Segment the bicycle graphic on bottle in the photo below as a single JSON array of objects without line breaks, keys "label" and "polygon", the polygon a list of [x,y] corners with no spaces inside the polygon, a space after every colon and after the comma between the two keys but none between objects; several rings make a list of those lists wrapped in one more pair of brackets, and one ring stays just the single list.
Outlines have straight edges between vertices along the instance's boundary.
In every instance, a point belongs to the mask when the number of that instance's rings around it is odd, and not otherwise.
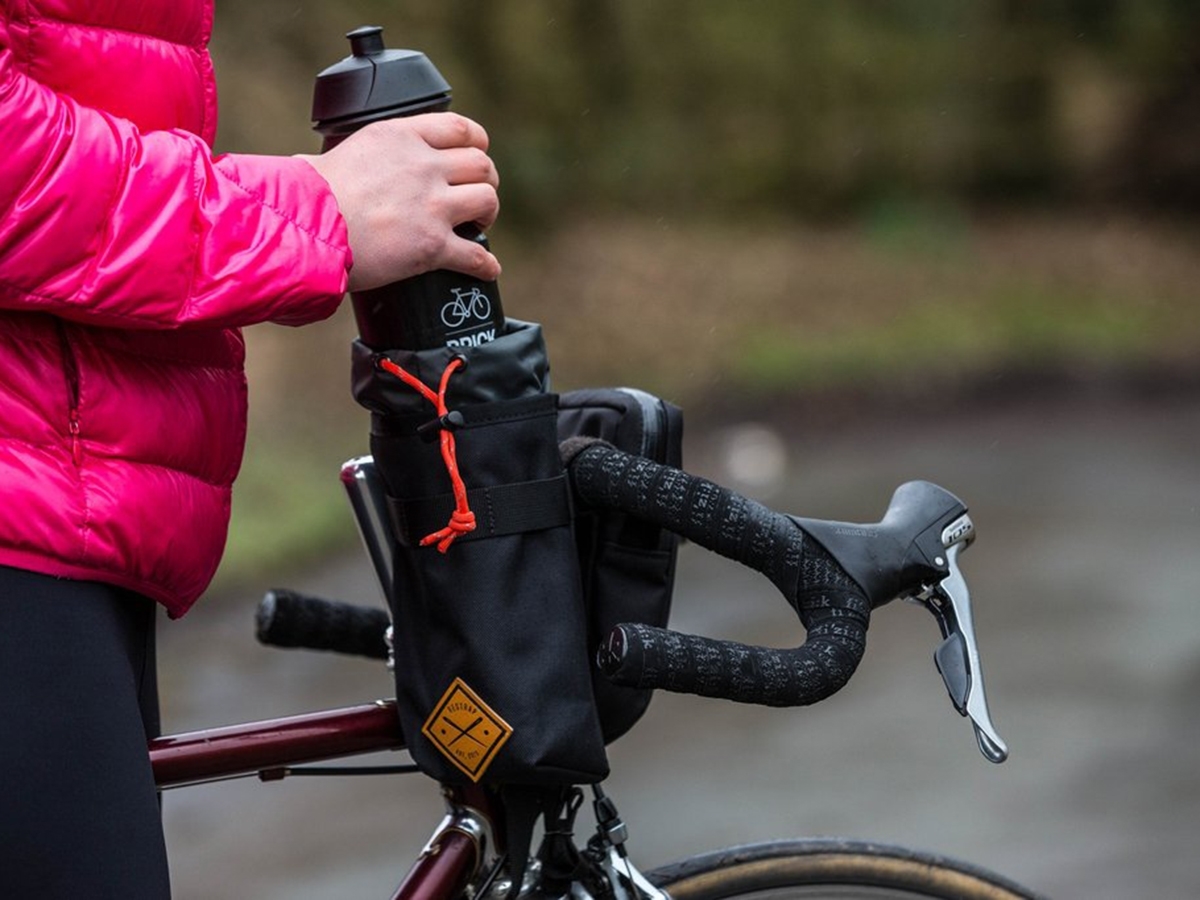
[{"label": "bicycle graphic on bottle", "polygon": [[486,294],[478,286],[467,289],[461,288],[451,288],[456,298],[445,304],[441,310],[441,319],[448,328],[457,328],[473,320],[485,321],[491,316],[491,303]]}]

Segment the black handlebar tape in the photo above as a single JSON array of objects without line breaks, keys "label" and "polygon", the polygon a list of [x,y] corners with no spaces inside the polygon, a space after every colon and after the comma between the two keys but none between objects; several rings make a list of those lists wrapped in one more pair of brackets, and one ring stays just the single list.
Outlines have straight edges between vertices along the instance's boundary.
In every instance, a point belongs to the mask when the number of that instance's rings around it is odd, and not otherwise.
[{"label": "black handlebar tape", "polygon": [[789,518],[735,492],[700,477],[621,451],[606,442],[589,438],[571,438],[560,445],[569,472],[575,497],[588,505],[621,510],[637,518],[657,524],[713,552],[739,562],[767,576],[792,603],[797,588],[804,541],[803,531]]},{"label": "black handlebar tape", "polygon": [[306,595],[284,589],[273,589],[265,594],[258,607],[255,619],[257,639],[262,643],[280,647],[325,650],[383,660],[389,658],[385,635],[391,621],[386,611]]},{"label": "black handlebar tape", "polygon": [[614,628],[597,654],[601,670],[616,683],[633,687],[656,688],[766,706],[783,707],[810,705],[828,697],[845,685],[855,670],[863,652],[865,626],[857,627],[841,637],[816,636],[811,629],[804,645],[793,649],[775,649],[703,637],[628,622]]},{"label": "black handlebar tape", "polygon": [[644,688],[655,688],[772,706],[808,705],[833,694],[849,680],[864,653],[870,607],[861,590],[814,540],[805,541],[805,533],[794,520],[705,479],[625,453],[599,440],[571,439],[562,448],[577,499],[594,506],[619,509],[672,530],[699,545],[766,574],[797,611],[809,634],[800,648],[779,650],[685,634],[638,624],[619,624],[596,655],[599,667],[615,683]]}]

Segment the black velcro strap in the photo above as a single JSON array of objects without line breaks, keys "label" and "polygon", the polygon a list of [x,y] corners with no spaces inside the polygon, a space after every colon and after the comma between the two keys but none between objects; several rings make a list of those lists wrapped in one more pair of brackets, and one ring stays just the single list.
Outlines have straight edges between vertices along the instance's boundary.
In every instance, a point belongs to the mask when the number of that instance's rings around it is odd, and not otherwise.
[{"label": "black velcro strap", "polygon": [[[571,519],[567,479],[565,474],[548,479],[468,490],[468,504],[476,518],[476,530],[460,536],[457,540],[466,541],[534,531],[566,525]],[[417,546],[423,538],[445,527],[455,508],[454,496],[450,493],[433,497],[409,500],[389,499],[397,539],[405,547]]]}]

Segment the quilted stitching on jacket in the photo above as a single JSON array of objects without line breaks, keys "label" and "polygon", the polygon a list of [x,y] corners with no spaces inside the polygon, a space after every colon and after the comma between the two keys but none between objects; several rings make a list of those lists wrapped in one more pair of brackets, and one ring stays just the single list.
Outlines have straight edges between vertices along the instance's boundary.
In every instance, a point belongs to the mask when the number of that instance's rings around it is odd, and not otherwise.
[{"label": "quilted stitching on jacket", "polygon": [[0,563],[60,576],[104,581],[137,590],[181,616],[209,584],[223,549],[234,482],[245,436],[246,394],[240,326],[266,320],[300,324],[330,315],[344,291],[349,254],[343,222],[325,183],[301,160],[231,155],[214,159],[209,149],[216,121],[215,85],[206,46],[211,29],[211,0],[0,0],[0,141],[8,157],[0,175],[0,494],[7,514],[0,517]]}]

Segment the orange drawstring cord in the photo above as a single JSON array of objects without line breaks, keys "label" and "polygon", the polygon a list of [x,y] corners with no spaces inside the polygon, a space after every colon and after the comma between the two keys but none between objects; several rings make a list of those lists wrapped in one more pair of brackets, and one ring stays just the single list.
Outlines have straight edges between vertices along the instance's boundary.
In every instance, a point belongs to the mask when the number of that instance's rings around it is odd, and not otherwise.
[{"label": "orange drawstring cord", "polygon": [[[442,427],[439,437],[441,454],[451,481],[456,506],[446,527],[421,539],[420,545],[425,546],[436,543],[439,552],[445,553],[457,538],[476,529],[476,519],[468,504],[467,490],[457,464],[455,436],[449,428]],[[386,357],[379,357],[379,367],[401,379],[404,383],[416,390],[436,408],[438,418],[442,420],[448,413],[445,397],[451,375],[466,364],[462,357],[452,358],[442,374],[437,393],[429,387]]]}]

